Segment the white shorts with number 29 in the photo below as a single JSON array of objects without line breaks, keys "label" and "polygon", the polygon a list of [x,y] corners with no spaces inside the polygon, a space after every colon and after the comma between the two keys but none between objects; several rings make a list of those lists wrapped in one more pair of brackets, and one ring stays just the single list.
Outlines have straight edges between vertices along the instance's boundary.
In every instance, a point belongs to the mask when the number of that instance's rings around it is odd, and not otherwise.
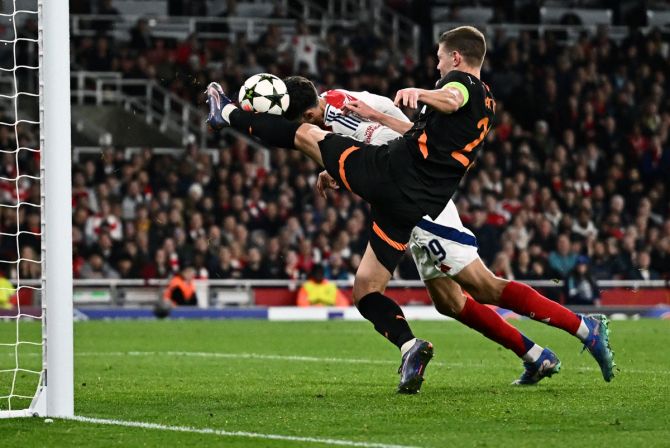
[{"label": "white shorts with number 29", "polygon": [[457,211],[455,204],[450,200],[445,208],[437,218],[433,220],[426,216],[413,228],[409,243],[412,255],[422,280],[425,281],[440,277],[450,277],[456,275],[465,267],[478,258],[477,241],[473,233],[463,225]]}]

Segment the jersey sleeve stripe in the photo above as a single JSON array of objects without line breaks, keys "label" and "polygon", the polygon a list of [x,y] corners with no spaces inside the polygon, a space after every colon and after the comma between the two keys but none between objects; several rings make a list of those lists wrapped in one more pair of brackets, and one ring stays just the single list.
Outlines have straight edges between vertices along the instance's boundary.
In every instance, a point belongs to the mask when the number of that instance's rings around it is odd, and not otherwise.
[{"label": "jersey sleeve stripe", "polygon": [[346,122],[354,126],[358,126],[359,123],[360,125],[361,120],[356,119],[352,117],[349,117],[340,113],[330,111],[329,117],[328,117],[331,121],[337,119],[343,122]]},{"label": "jersey sleeve stripe", "polygon": [[341,119],[341,117],[337,116],[332,120],[332,121],[340,123],[343,126],[355,131],[357,129],[357,125],[355,125],[346,121]]}]

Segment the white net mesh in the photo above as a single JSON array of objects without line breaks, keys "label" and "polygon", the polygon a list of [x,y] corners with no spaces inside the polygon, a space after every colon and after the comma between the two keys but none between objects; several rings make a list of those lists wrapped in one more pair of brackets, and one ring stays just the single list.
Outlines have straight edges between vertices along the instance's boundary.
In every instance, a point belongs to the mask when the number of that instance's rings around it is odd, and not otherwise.
[{"label": "white net mesh", "polygon": [[41,185],[42,175],[40,146],[39,99],[40,95],[39,78],[38,8],[37,0],[13,0],[0,2],[0,320],[0,411],[11,411],[28,408],[41,381],[43,369],[42,355],[44,340],[41,323],[43,314],[42,295],[42,202]]}]

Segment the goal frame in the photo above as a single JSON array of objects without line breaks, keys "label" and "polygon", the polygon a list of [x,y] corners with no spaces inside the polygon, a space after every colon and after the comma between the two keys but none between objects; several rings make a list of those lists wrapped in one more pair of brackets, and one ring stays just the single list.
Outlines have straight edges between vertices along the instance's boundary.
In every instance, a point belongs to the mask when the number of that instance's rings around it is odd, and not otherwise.
[{"label": "goal frame", "polygon": [[72,242],[71,203],[71,131],[70,84],[69,0],[37,0],[39,72],[40,169],[42,181],[41,190],[42,276],[41,280],[42,336],[42,371],[36,393],[29,407],[21,410],[0,411],[0,418],[36,416],[45,417],[70,417],[74,415],[73,321]]}]

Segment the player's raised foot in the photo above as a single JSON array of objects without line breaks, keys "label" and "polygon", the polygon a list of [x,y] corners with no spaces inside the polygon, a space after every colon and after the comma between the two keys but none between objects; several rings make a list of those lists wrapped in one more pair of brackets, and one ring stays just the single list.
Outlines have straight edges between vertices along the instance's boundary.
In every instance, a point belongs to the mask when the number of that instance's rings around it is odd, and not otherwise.
[{"label": "player's raised foot", "polygon": [[416,339],[414,345],[403,355],[400,367],[398,371],[401,377],[398,387],[398,393],[405,394],[416,394],[421,388],[426,367],[433,356],[433,346],[430,342],[420,339]]},{"label": "player's raised foot", "polygon": [[222,112],[224,107],[232,102],[225,94],[220,84],[212,81],[207,87],[205,92],[208,97],[206,101],[209,106],[209,114],[206,121],[211,128],[218,131],[229,124],[223,119]]},{"label": "player's raised foot", "polygon": [[546,377],[550,377],[555,374],[559,373],[561,366],[561,362],[553,352],[547,348],[544,348],[539,358],[534,362],[524,362],[524,371],[520,377],[511,384],[516,385],[534,385]]},{"label": "player's raised foot", "polygon": [[609,342],[609,322],[606,316],[599,314],[581,316],[589,330],[589,334],[584,341],[584,350],[588,350],[598,363],[605,381],[610,382],[613,378],[615,374],[613,369],[617,366],[614,361],[614,353],[611,349]]}]

